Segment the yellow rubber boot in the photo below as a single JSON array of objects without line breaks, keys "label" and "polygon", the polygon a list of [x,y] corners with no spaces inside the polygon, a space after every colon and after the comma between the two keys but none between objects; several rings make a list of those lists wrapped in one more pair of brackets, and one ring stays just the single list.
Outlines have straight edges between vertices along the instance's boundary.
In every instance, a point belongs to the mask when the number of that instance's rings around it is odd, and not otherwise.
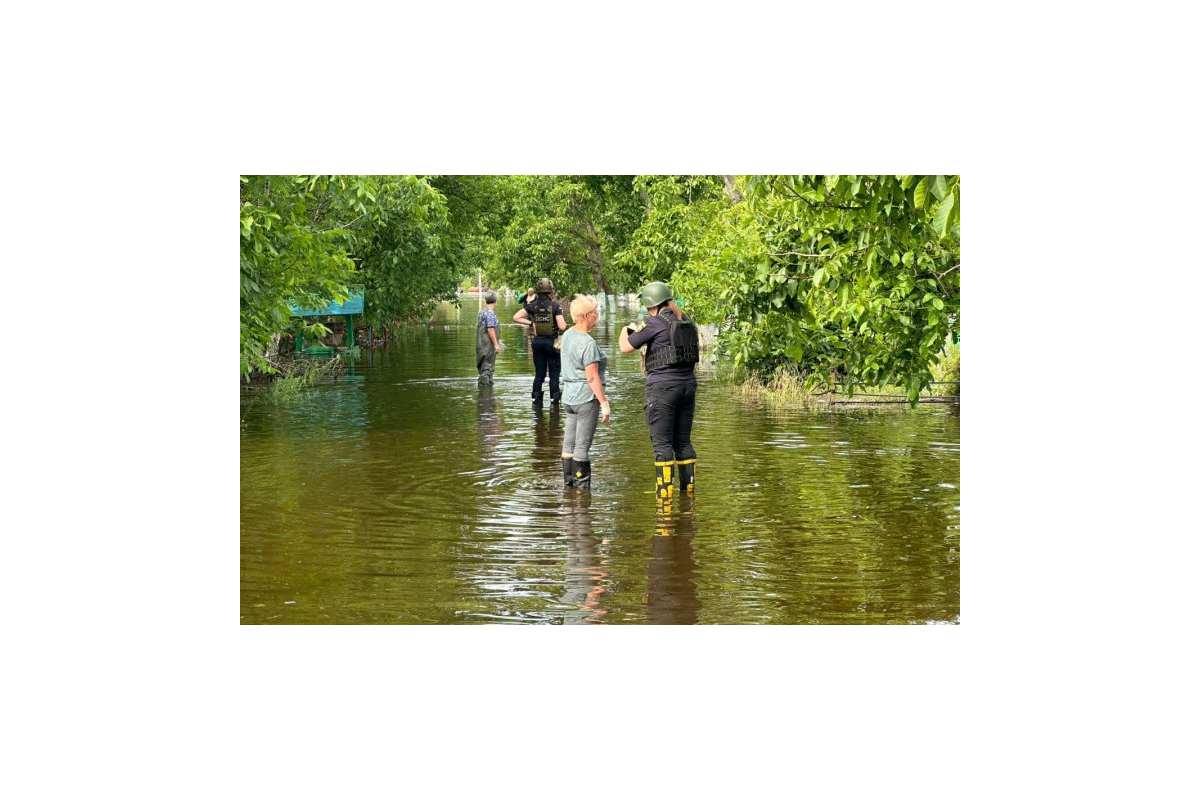
[{"label": "yellow rubber boot", "polygon": [[668,499],[674,496],[673,476],[675,461],[655,461],[656,475],[656,497],[660,499]]}]

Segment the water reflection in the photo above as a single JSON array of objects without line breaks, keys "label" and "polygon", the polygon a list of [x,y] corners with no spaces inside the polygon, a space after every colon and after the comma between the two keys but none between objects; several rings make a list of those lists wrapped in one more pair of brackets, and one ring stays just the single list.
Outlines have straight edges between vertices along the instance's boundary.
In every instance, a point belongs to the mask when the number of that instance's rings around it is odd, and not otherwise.
[{"label": "water reflection", "polygon": [[561,415],[559,404],[551,404],[548,410],[541,406],[534,406],[532,412],[535,418],[535,440],[533,449],[531,454],[536,463],[561,467],[561,448],[562,432]]},{"label": "water reflection", "polygon": [[495,465],[504,434],[502,416],[498,411],[493,385],[479,386],[477,403],[478,415],[478,429],[480,444],[480,451],[485,467]]},{"label": "water reflection", "polygon": [[[613,420],[599,431],[592,449],[598,476],[583,503],[566,502],[560,461],[563,419],[557,407],[531,408],[532,361],[524,348],[525,328],[506,323],[499,332],[508,347],[498,360],[495,386],[480,391],[474,359],[475,310],[446,308],[437,326],[406,329],[356,364],[357,381],[341,379],[317,386],[292,405],[246,404],[241,411],[241,618],[243,622],[534,623],[905,623],[959,619],[959,417],[941,406],[908,413],[817,413],[759,404],[704,374],[693,435],[699,452],[708,453],[697,500],[679,496],[656,513],[651,452],[642,411],[644,384],[636,356],[616,353],[615,334],[634,310],[617,308],[593,334],[609,354]],[[512,303],[499,316],[510,319],[516,308]]]},{"label": "water reflection", "polygon": [[652,624],[693,624],[697,622],[700,605],[695,584],[696,567],[693,554],[693,540],[695,536],[695,499],[686,495],[664,500],[657,500],[654,534],[651,541],[650,558],[647,568],[647,602],[646,621]]},{"label": "water reflection", "polygon": [[601,623],[607,610],[601,606],[607,592],[607,582],[610,574],[607,559],[602,550],[609,542],[594,535],[590,493],[567,488],[564,492],[564,505],[562,538],[567,547],[564,593],[558,602],[570,608],[563,616],[563,624]]}]

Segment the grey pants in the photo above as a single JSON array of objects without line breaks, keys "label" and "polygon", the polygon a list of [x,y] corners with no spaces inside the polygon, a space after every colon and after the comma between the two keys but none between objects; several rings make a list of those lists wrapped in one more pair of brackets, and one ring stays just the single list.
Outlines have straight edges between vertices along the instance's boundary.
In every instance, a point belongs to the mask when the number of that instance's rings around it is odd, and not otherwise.
[{"label": "grey pants", "polygon": [[591,401],[579,405],[563,404],[566,411],[562,453],[572,455],[575,461],[590,461],[589,452],[599,420],[600,404],[594,397]]}]

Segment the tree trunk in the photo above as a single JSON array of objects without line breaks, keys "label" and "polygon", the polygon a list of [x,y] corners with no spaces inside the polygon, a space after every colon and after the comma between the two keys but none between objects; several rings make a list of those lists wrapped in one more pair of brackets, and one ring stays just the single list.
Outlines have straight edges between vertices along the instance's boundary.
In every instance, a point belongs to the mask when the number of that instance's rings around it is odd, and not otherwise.
[{"label": "tree trunk", "polygon": [[606,298],[613,293],[606,276],[601,270],[594,268],[598,291],[601,294]]},{"label": "tree trunk", "polygon": [[736,186],[735,180],[735,176],[731,175],[722,175],[725,185],[725,190],[731,201],[734,206],[744,199],[743,195]]},{"label": "tree trunk", "polygon": [[593,271],[596,282],[598,292],[605,296],[612,294],[612,291],[606,275],[605,266],[605,260],[598,244],[590,243],[587,248],[588,250],[588,261]]},{"label": "tree trunk", "polygon": [[612,294],[612,290],[606,275],[606,263],[600,243],[599,234],[592,222],[590,220],[585,223],[588,235],[585,239],[585,246],[588,262],[594,274],[598,292],[605,297]]}]

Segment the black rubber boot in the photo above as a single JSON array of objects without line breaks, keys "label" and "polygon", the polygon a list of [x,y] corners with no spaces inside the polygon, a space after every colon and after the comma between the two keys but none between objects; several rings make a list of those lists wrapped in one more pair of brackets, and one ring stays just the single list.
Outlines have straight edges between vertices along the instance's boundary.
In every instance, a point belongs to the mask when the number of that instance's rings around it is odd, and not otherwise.
[{"label": "black rubber boot", "polygon": [[695,466],[696,458],[676,462],[679,475],[680,487],[680,492],[689,494],[694,492],[695,474]]},{"label": "black rubber boot", "polygon": [[574,471],[574,486],[579,489],[590,490],[590,486],[591,470],[590,461],[582,461],[572,460]]},{"label": "black rubber boot", "polygon": [[564,482],[566,487],[576,486],[574,474],[575,466],[572,458],[562,458]]}]

